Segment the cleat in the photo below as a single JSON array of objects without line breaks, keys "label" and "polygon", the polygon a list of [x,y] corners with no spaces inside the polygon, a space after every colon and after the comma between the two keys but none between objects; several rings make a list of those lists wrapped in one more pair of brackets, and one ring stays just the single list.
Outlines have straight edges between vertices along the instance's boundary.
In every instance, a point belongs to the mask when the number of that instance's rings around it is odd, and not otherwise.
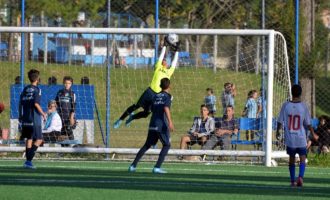
[{"label": "cleat", "polygon": [[152,171],[154,173],[159,174],[163,174],[168,173],[166,171],[160,168],[158,168],[154,167]]},{"label": "cleat", "polygon": [[113,127],[114,129],[118,129],[120,126],[122,122],[123,121],[119,119],[114,123]]},{"label": "cleat", "polygon": [[130,127],[130,125],[133,120],[134,113],[132,113],[128,116],[130,117],[126,120],[125,125],[126,127]]},{"label": "cleat", "polygon": [[36,169],[36,168],[32,163],[31,161],[26,161],[23,165],[24,168],[27,169]]},{"label": "cleat", "polygon": [[291,181],[291,182],[290,186],[293,187],[297,186],[296,185],[294,181]]},{"label": "cleat", "polygon": [[298,177],[297,182],[297,187],[302,187],[303,185],[303,178],[302,177]]},{"label": "cleat", "polygon": [[128,169],[128,172],[135,172],[136,171],[136,167],[135,167],[131,165],[130,165]]}]

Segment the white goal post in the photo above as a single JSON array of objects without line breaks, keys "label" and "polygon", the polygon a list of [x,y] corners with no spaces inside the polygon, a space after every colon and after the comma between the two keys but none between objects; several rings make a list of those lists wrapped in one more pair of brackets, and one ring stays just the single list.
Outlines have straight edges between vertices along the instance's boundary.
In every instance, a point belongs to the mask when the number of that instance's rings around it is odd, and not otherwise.
[{"label": "white goal post", "polygon": [[[265,72],[266,78],[265,89],[267,90],[266,103],[267,107],[266,116],[266,122],[263,147],[263,151],[251,150],[209,150],[205,151],[201,150],[183,150],[173,149],[168,153],[171,155],[197,155],[206,154],[210,155],[241,156],[265,156],[264,160],[265,166],[271,166],[271,159],[282,157],[287,157],[283,151],[276,151],[272,148],[274,135],[273,120],[278,116],[274,116],[274,103],[274,96],[275,88],[283,87],[284,92],[282,92],[281,100],[290,99],[290,82],[289,67],[285,40],[282,34],[273,30],[252,30],[222,29],[156,29],[152,28],[148,29],[124,28],[80,28],[58,27],[0,27],[0,34],[5,33],[65,33],[104,34],[145,34],[160,35],[172,33],[175,33],[179,35],[204,35],[227,36],[259,36],[267,41],[266,51],[266,63],[264,63],[267,68]],[[139,150],[136,148],[73,148],[49,147],[40,147],[37,152],[52,152],[75,153],[105,153],[134,154]],[[285,72],[280,72],[286,76],[282,86],[274,85],[274,77],[276,77],[276,67],[281,67]],[[24,151],[24,147],[6,147],[0,146],[0,152],[20,152]],[[283,63],[275,63],[276,55],[276,48],[282,48],[281,51]],[[147,152],[150,154],[158,154],[160,150],[152,149]],[[280,47],[276,45],[276,40],[280,40],[281,44]],[[110,129],[108,128],[106,134],[110,134]],[[278,104],[282,104],[284,102],[278,102]],[[284,65],[286,66],[276,66],[278,65]],[[108,97],[110,101],[110,93]],[[110,123],[109,118],[107,123]]]}]

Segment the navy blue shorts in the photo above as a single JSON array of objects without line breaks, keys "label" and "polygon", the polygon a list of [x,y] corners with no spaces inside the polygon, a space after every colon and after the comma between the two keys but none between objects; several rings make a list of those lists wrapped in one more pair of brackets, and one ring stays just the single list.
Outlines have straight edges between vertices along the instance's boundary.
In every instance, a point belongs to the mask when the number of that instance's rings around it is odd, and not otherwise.
[{"label": "navy blue shorts", "polygon": [[169,146],[170,144],[170,135],[168,131],[162,132],[160,132],[149,130],[148,135],[146,142],[147,145],[153,146],[157,144],[158,140],[160,140],[163,146]]},{"label": "navy blue shorts", "polygon": [[142,107],[145,111],[149,111],[151,109],[152,101],[154,97],[157,93],[155,93],[149,86],[144,92],[139,99],[137,103],[138,106]]},{"label": "navy blue shorts", "polygon": [[25,138],[29,140],[30,139],[35,140],[39,140],[43,139],[42,134],[42,127],[40,126],[22,126],[22,131],[21,140]]},{"label": "navy blue shorts", "polygon": [[304,156],[304,155],[306,156],[307,155],[307,151],[306,147],[295,148],[287,147],[286,150],[287,150],[287,154],[291,157],[295,157],[296,153],[297,154],[300,156]]}]

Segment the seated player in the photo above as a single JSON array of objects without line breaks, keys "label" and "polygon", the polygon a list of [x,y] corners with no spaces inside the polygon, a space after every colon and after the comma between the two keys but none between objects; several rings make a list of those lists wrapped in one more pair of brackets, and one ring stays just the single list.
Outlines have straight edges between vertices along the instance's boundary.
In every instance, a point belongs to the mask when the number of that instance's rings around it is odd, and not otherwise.
[{"label": "seated player", "polygon": [[234,117],[234,110],[232,106],[228,105],[226,108],[226,113],[225,113],[223,118],[222,118],[218,121],[215,122],[215,133],[211,135],[209,139],[203,147],[202,150],[207,150],[214,149],[217,144],[219,144],[222,151],[223,150],[229,150],[229,149],[231,145],[231,138],[232,134],[237,134],[239,126],[237,121]]},{"label": "seated player", "polygon": [[330,121],[329,117],[323,115],[319,117],[319,124],[317,128],[316,134],[319,136],[318,140],[319,148],[320,152],[327,153],[329,153],[330,141]]},{"label": "seated player", "polygon": [[[137,103],[130,106],[126,110],[121,116],[114,124],[113,126],[115,129],[119,128],[123,120],[128,116],[130,117],[126,121],[126,126],[129,126],[132,121],[136,119],[145,118],[150,114],[150,109],[152,102],[152,100],[157,93],[161,92],[160,83],[161,79],[166,78],[170,79],[175,70],[178,59],[178,54],[179,44],[178,37],[175,33],[176,37],[169,34],[165,39],[165,40],[175,53],[173,60],[169,69],[167,65],[166,59],[164,59],[167,46],[163,46],[161,53],[157,62],[156,62],[154,74],[150,85],[144,92],[139,99]],[[144,110],[136,114],[132,113],[140,107]]]},{"label": "seated player", "polygon": [[202,146],[205,144],[208,138],[214,130],[214,120],[213,118],[209,116],[209,111],[208,107],[204,104],[200,106],[200,117],[195,117],[193,124],[187,135],[182,136],[180,146],[181,149],[187,149],[187,145],[193,145],[197,143]]},{"label": "seated player", "polygon": [[42,131],[44,140],[44,142],[56,142],[58,137],[61,135],[62,123],[62,121],[58,113],[57,112],[57,105],[55,100],[50,100],[48,103],[48,110],[45,123]]}]

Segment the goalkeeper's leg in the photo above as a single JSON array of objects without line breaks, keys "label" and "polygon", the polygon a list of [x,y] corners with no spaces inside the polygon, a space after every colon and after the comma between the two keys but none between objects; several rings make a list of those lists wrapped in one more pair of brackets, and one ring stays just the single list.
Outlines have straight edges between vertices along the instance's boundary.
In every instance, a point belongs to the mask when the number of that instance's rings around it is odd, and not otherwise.
[{"label": "goalkeeper's leg", "polygon": [[139,108],[140,106],[136,104],[134,104],[132,105],[126,109],[126,111],[121,115],[122,116],[118,119],[123,120],[129,115]]}]

